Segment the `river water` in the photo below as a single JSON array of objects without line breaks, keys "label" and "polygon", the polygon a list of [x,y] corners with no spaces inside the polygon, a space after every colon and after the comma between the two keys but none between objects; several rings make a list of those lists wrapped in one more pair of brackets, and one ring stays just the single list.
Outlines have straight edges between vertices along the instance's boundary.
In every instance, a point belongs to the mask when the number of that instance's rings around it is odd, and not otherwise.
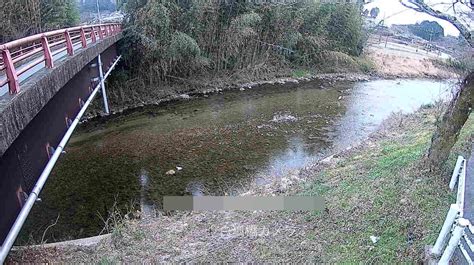
[{"label": "river water", "polygon": [[[162,195],[213,195],[234,194],[244,191],[249,184],[261,185],[279,178],[291,171],[362,140],[372,132],[393,112],[412,112],[424,104],[429,104],[448,96],[453,86],[448,82],[425,80],[402,80],[377,80],[365,82],[345,82],[315,81],[303,84],[268,85],[243,91],[232,91],[155,107],[146,107],[130,114],[113,117],[105,121],[87,123],[81,127],[68,144],[67,153],[62,156],[41,194],[42,201],[35,206],[19,238],[19,243],[37,243],[43,239],[49,242],[96,235],[101,232],[112,208],[125,212],[141,208],[147,214],[160,205]],[[56,224],[45,230],[57,220]]]}]

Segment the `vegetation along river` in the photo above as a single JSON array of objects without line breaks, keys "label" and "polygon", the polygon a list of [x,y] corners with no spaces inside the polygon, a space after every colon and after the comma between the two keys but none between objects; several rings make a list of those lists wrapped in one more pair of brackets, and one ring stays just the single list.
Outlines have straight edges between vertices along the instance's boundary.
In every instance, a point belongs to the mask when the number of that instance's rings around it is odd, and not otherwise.
[{"label": "vegetation along river", "polygon": [[452,86],[447,82],[427,80],[375,80],[366,82],[345,82],[315,81],[302,84],[268,85],[243,91],[231,91],[159,106],[146,107],[126,115],[116,116],[103,121],[84,124],[75,134],[49,179],[40,197],[42,201],[35,206],[22,232],[19,243],[38,243],[43,240],[49,242],[96,235],[103,231],[104,222],[113,206],[124,212],[132,208],[139,209],[139,205],[158,208],[163,195],[209,194],[213,195],[234,194],[245,191],[247,185],[261,185],[282,177],[290,171],[356,143],[369,135],[394,111],[412,112],[424,104],[430,104],[448,95]]}]

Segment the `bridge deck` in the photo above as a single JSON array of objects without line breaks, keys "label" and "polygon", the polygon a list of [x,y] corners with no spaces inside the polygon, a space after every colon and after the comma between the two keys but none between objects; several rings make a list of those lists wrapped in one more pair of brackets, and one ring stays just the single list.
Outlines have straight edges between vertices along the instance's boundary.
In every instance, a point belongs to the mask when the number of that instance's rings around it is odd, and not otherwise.
[{"label": "bridge deck", "polygon": [[[53,68],[45,68],[43,64],[37,65],[20,76],[26,76],[21,80],[19,93],[10,95],[6,88],[2,88],[3,95],[0,95],[0,155],[3,154],[26,126],[60,89],[80,71],[95,58],[109,47],[115,44],[121,37],[121,32],[115,35],[107,37],[83,48],[76,45],[74,55],[68,56],[64,53],[58,53]],[[90,80],[84,81],[90,83]]]},{"label": "bridge deck", "polygon": [[[45,61],[36,65],[18,77],[20,85],[24,83],[34,77],[34,75],[40,71],[46,71],[45,65]],[[13,99],[14,95],[9,94],[8,84],[4,84],[6,85],[0,86],[0,111],[5,108],[6,105]],[[68,54],[66,50],[65,50],[53,56],[55,63],[59,63],[64,61],[68,59]],[[75,54],[83,50],[87,49],[92,44],[92,40],[88,38],[87,43],[88,47],[83,49],[81,43],[77,43],[73,45],[74,52]],[[5,78],[5,74],[2,70],[0,73],[0,80]],[[18,70],[19,70],[23,67],[20,66]]]}]

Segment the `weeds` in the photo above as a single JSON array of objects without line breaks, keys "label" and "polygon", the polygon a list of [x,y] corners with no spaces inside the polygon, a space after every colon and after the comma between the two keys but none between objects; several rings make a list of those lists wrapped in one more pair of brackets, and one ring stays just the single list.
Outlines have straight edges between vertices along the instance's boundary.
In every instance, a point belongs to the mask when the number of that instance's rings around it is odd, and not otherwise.
[{"label": "weeds", "polygon": [[[449,204],[454,198],[447,188],[447,184],[442,177],[430,175],[423,165],[423,157],[430,143],[430,138],[437,115],[438,106],[423,106],[418,113],[410,116],[404,116],[404,122],[399,125],[395,119],[382,140],[378,140],[369,148],[363,148],[355,153],[350,153],[343,157],[341,161],[323,170],[320,176],[304,189],[307,194],[325,194],[330,214],[325,216],[307,215],[307,220],[317,223],[323,238],[332,238],[331,242],[323,247],[324,260],[332,262],[371,263],[420,262],[425,244],[433,244]],[[459,146],[465,146],[474,132],[474,122],[472,116],[459,137],[458,146],[452,151],[455,157],[460,151]],[[369,236],[376,236],[380,239],[375,243],[369,240]],[[331,220],[344,220],[330,226]]]},{"label": "weeds", "polygon": [[309,71],[301,69],[295,69],[297,70],[293,70],[292,77],[295,78],[301,78],[306,76],[310,74]]},{"label": "weeds", "polygon": [[459,59],[453,58],[443,59],[439,59],[433,60],[435,64],[445,67],[453,69],[456,72],[462,75],[469,72],[474,70],[474,62],[472,56],[467,55],[464,57]]},{"label": "weeds", "polygon": [[[127,222],[131,219],[135,219],[140,217],[140,213],[134,210],[135,203],[131,203],[124,209],[120,209],[118,206],[116,199],[108,212],[108,217],[104,218],[99,212],[98,214],[99,218],[103,221],[104,227],[99,234],[107,233],[111,233],[112,241],[116,246],[120,244],[123,241],[125,232],[127,229]],[[136,239],[139,239],[143,237],[141,234],[136,236]]]}]

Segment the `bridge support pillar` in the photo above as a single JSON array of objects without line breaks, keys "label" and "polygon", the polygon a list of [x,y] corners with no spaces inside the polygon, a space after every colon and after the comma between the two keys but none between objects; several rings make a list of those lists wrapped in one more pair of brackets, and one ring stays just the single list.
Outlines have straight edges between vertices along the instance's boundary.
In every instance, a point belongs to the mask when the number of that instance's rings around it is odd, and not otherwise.
[{"label": "bridge support pillar", "polygon": [[101,57],[100,53],[97,58],[98,62],[99,76],[99,80],[101,88],[102,95],[103,97],[104,109],[106,114],[109,114],[109,109],[107,97],[105,88],[103,70],[101,58]]}]

